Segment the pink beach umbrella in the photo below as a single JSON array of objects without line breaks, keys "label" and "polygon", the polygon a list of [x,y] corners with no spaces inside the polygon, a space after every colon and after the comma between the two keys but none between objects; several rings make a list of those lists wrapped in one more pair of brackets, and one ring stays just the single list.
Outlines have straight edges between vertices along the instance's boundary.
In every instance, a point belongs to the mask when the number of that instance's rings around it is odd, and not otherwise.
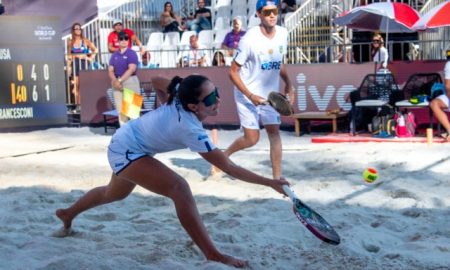
[{"label": "pink beach umbrella", "polygon": [[414,25],[413,28],[417,30],[422,30],[447,26],[450,26],[450,1],[446,1],[435,7],[422,16]]},{"label": "pink beach umbrella", "polygon": [[398,2],[379,2],[357,7],[343,13],[334,19],[335,24],[355,29],[370,31],[380,31],[386,33],[386,45],[388,41],[388,33],[414,32],[412,28],[415,23],[419,20],[419,13],[412,7],[406,4]]}]

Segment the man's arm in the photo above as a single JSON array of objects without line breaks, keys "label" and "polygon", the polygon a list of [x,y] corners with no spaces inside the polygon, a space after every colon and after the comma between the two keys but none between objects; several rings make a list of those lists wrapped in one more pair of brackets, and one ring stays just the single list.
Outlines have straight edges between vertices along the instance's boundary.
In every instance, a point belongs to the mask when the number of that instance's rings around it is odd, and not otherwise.
[{"label": "man's arm", "polygon": [[131,38],[139,48],[140,50],[141,55],[143,55],[145,53],[145,49],[142,44],[140,40],[139,39],[136,34],[133,34],[132,38]]}]

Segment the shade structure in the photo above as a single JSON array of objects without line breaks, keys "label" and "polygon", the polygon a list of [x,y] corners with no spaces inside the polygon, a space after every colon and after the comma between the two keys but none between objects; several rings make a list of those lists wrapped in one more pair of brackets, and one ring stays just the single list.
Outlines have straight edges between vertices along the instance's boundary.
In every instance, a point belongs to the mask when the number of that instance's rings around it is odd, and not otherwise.
[{"label": "shade structure", "polygon": [[415,32],[412,28],[415,23],[419,20],[419,13],[413,8],[407,4],[396,2],[379,2],[357,7],[343,13],[333,20],[335,24],[351,28],[370,31],[378,31],[387,33],[390,32],[398,33],[405,32]]},{"label": "shade structure", "polygon": [[413,29],[419,30],[423,30],[441,27],[450,26],[450,1],[447,1],[440,4],[432,9],[426,13],[413,25]]}]

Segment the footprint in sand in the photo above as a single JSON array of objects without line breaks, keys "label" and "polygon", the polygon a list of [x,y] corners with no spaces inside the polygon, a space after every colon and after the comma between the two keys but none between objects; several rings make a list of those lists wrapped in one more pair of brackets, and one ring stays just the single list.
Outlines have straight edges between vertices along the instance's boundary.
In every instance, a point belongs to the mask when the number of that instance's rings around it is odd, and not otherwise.
[{"label": "footprint in sand", "polygon": [[416,196],[410,192],[404,189],[400,189],[398,190],[394,190],[396,191],[389,192],[389,196],[393,198],[393,199],[408,198],[412,199],[417,200]]},{"label": "footprint in sand", "polygon": [[380,247],[373,244],[368,243],[364,242],[363,241],[362,245],[365,250],[371,253],[378,253],[380,251]]},{"label": "footprint in sand", "polygon": [[402,215],[405,216],[413,218],[416,218],[420,216],[421,215],[421,211],[419,209],[415,208],[410,208],[412,209],[408,209],[402,212]]},{"label": "footprint in sand", "polygon": [[86,218],[92,221],[112,221],[116,220],[116,214],[112,213],[102,213],[104,214],[92,215],[86,215]]}]

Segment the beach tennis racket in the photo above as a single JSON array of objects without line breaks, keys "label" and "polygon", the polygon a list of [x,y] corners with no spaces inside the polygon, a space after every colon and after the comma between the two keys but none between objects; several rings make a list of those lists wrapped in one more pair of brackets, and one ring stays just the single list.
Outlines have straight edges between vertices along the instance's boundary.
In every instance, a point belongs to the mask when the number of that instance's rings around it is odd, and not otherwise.
[{"label": "beach tennis racket", "polygon": [[268,98],[263,104],[272,106],[277,112],[284,116],[289,116],[293,114],[293,109],[288,99],[282,94],[278,92],[271,92],[268,97]]},{"label": "beach tennis racket", "polygon": [[338,245],[340,242],[340,237],[329,223],[321,216],[300,200],[294,192],[287,185],[283,185],[283,189],[285,193],[289,196],[293,203],[293,210],[295,214],[302,224],[305,225],[308,230],[313,233],[316,237],[325,242],[334,245]]}]

